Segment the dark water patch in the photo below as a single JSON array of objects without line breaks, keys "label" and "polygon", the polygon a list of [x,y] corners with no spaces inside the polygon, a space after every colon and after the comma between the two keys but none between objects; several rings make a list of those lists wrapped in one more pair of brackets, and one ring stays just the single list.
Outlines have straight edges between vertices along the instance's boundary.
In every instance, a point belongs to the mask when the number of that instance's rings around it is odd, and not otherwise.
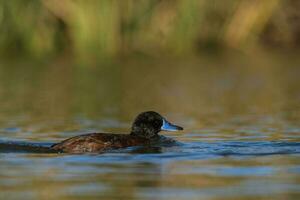
[{"label": "dark water patch", "polygon": [[300,142],[284,142],[260,141],[255,142],[235,141],[227,141],[225,142],[213,142],[209,143],[205,142],[200,142],[192,144],[187,144],[194,153],[218,155],[223,156],[263,156],[270,155],[293,154],[300,154]]}]

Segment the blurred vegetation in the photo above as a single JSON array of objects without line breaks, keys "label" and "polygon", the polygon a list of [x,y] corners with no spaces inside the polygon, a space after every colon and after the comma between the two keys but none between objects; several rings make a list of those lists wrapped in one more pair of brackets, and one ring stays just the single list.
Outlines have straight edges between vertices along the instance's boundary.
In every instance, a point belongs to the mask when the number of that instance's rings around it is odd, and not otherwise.
[{"label": "blurred vegetation", "polygon": [[0,0],[0,54],[5,55],[26,55],[35,57],[46,56],[61,53],[71,53],[80,57],[92,56],[112,57],[136,53],[159,55],[165,53],[174,55],[196,53],[200,51],[212,51],[229,48],[245,51],[261,48],[272,48],[276,47],[280,49],[297,50],[300,46],[300,1],[294,0],[226,0],[222,1],[214,0],[111,0],[8,0]]}]

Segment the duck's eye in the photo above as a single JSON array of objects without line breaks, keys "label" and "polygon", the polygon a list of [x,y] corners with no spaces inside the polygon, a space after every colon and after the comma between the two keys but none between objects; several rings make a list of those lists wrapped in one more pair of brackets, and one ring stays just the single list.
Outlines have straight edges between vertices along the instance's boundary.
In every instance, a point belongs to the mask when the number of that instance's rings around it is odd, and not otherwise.
[{"label": "duck's eye", "polygon": [[153,124],[154,124],[155,127],[160,128],[162,124],[160,121],[156,120],[155,120]]}]

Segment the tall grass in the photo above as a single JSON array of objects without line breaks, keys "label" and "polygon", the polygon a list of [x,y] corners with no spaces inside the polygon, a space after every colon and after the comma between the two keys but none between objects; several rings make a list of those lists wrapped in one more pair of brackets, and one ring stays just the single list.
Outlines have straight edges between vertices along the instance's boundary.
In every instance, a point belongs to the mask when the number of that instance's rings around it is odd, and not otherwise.
[{"label": "tall grass", "polygon": [[16,55],[23,54],[33,56],[44,56],[64,52],[71,52],[78,56],[91,56],[114,57],[119,55],[136,53],[157,54],[164,53],[173,54],[194,53],[200,50],[213,50],[221,48],[232,48],[240,50],[250,50],[259,47],[271,47],[276,46],[287,49],[294,49],[300,47],[300,16],[299,12],[300,6],[299,1],[285,0],[225,0],[221,1],[215,0],[208,1],[204,0],[39,0],[0,0],[0,51],[2,55]]}]

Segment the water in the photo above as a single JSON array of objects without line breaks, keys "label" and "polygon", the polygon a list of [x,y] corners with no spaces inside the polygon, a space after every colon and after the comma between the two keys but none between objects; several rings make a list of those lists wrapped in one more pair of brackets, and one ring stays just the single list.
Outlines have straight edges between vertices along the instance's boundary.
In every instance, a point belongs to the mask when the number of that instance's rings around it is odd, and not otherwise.
[{"label": "water", "polygon": [[[0,199],[176,199],[300,199],[300,193],[300,88],[298,63],[290,58],[277,59],[266,57],[245,58],[240,60],[225,58],[177,60],[173,61],[124,61],[120,63],[98,64],[90,65],[86,68],[67,62],[63,59],[52,63],[4,63],[0,71]],[[47,147],[54,143],[75,135],[96,131],[125,133],[129,131],[132,120],[138,112],[146,110],[156,110],[165,116],[168,120],[186,128],[181,132],[162,132],[165,136],[175,138],[179,144],[172,146],[134,147],[101,154],[87,154],[83,155],[61,154],[44,151]]]}]

